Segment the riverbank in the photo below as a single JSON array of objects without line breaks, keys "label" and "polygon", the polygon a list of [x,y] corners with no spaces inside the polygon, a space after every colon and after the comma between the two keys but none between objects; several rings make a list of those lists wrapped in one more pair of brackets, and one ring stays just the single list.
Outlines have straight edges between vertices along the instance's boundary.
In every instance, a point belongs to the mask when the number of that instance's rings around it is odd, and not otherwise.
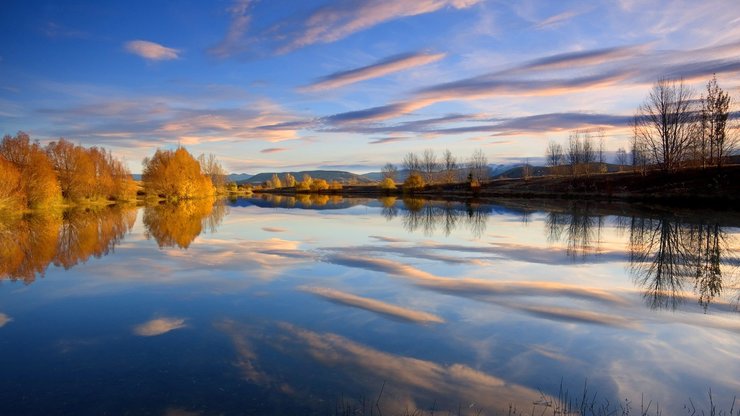
[{"label": "riverbank", "polygon": [[373,185],[350,185],[337,190],[299,191],[294,188],[262,189],[253,192],[289,195],[304,193],[312,193],[358,197],[373,197],[410,195],[433,199],[506,198],[511,197],[522,198],[577,199],[602,200],[619,200],[641,202],[656,202],[676,204],[684,206],[703,206],[707,204],[716,206],[733,207],[740,201],[740,165],[730,165],[721,169],[713,168],[702,169],[698,168],[684,169],[674,172],[650,171],[644,173],[634,172],[624,172],[606,173],[577,176],[550,176],[510,179],[496,179],[484,182],[478,188],[466,183],[440,184],[428,185],[419,189],[404,189],[400,183],[396,189],[383,189]]}]

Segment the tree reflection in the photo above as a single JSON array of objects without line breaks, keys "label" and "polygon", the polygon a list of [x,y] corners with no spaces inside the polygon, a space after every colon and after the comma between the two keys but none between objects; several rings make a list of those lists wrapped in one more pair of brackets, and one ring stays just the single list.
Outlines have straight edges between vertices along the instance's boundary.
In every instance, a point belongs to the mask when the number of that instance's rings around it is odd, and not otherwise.
[{"label": "tree reflection", "polygon": [[205,199],[186,200],[175,203],[167,203],[151,206],[147,206],[144,210],[143,222],[147,230],[146,234],[147,238],[154,238],[160,248],[176,246],[180,248],[187,249],[195,238],[206,228],[213,233],[228,212],[228,208],[222,202],[217,202],[210,198]]},{"label": "tree reflection", "polygon": [[[451,232],[461,224],[467,225],[473,236],[479,238],[484,234],[488,217],[490,213],[488,207],[481,204],[473,203],[462,204],[448,201],[437,202],[416,198],[403,198],[404,209],[402,221],[404,228],[411,232],[422,230],[425,235],[431,236],[439,226],[445,236],[449,236]],[[384,208],[384,215],[390,219],[386,212]]]},{"label": "tree reflection", "polygon": [[686,292],[692,288],[705,312],[712,301],[722,294],[723,286],[723,267],[732,257],[732,243],[731,238],[718,223],[688,223],[678,219],[661,218],[657,219],[633,218],[630,229],[630,270],[637,284],[644,289],[644,297],[648,305],[654,309],[675,309],[684,301]]},{"label": "tree reflection", "polygon": [[39,276],[43,277],[48,266],[52,263],[67,269],[87,260],[92,256],[98,258],[107,254],[120,242],[133,226],[136,218],[135,207],[114,206],[97,209],[73,210],[65,212],[54,212],[24,216],[0,221],[0,277],[14,281],[21,280],[26,283],[31,283]]},{"label": "tree reflection", "polygon": [[548,212],[545,222],[548,241],[553,242],[566,240],[566,252],[569,257],[584,257],[591,254],[596,254],[600,251],[601,233],[604,223],[604,216],[593,215],[588,205],[578,204],[571,204],[566,212]]}]

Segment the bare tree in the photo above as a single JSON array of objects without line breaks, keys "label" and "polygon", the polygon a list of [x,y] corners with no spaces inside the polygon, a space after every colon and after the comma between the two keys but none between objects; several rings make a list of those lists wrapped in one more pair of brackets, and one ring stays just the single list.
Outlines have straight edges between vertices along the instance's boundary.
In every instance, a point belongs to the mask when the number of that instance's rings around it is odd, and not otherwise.
[{"label": "bare tree", "polygon": [[435,174],[439,169],[439,164],[435,153],[433,149],[425,149],[422,155],[421,164],[422,170],[424,174],[425,180],[428,183],[433,183],[435,178]]},{"label": "bare tree", "polygon": [[622,171],[623,167],[627,164],[628,160],[628,156],[626,151],[624,148],[620,147],[616,152],[616,162],[618,166],[619,164],[619,170]]},{"label": "bare tree", "polygon": [[529,158],[525,158],[523,162],[522,175],[523,179],[526,181],[530,179],[531,175],[531,167],[529,163]]},{"label": "bare tree", "polygon": [[684,160],[692,138],[693,129],[692,125],[695,120],[694,92],[681,81],[673,81],[662,78],[654,85],[645,102],[639,109],[636,119],[636,134],[637,140],[649,153],[651,158],[664,170],[674,170],[679,167]]},{"label": "bare tree", "polygon": [[568,141],[568,145],[566,157],[567,161],[571,168],[571,173],[574,177],[578,174],[578,170],[579,166],[583,161],[582,159],[583,155],[581,133],[578,131],[573,131],[569,136]]},{"label": "bare tree", "polygon": [[707,84],[707,96],[701,98],[700,127],[700,132],[697,136],[698,140],[699,155],[702,159],[702,167],[707,164],[721,166],[724,158],[730,154],[734,150],[735,142],[734,137],[728,136],[727,128],[732,100],[728,93],[722,90],[717,83],[715,75]]},{"label": "bare tree", "polygon": [[421,172],[421,162],[418,156],[414,152],[410,152],[406,154],[402,163],[405,170],[407,170],[409,174],[413,173],[417,173]]},{"label": "bare tree", "polygon": [[444,179],[446,183],[454,183],[456,176],[456,172],[458,169],[457,158],[453,155],[449,149],[446,149],[443,155],[443,159],[442,163],[444,166]]},{"label": "bare tree", "polygon": [[389,179],[394,182],[395,182],[397,174],[398,169],[395,165],[391,163],[388,163],[382,167],[381,170],[382,175],[384,179]]},{"label": "bare tree", "polygon": [[556,168],[561,164],[564,158],[562,145],[556,142],[551,140],[548,145],[546,152],[546,161],[547,165],[551,168],[551,172],[555,173]]},{"label": "bare tree", "polygon": [[597,157],[597,152],[593,145],[592,137],[588,132],[583,136],[583,140],[581,146],[582,155],[581,156],[582,163],[584,164],[584,169],[586,174],[590,173],[592,169],[592,164],[596,163]]},{"label": "bare tree", "polygon": [[471,181],[476,181],[481,182],[488,179],[489,175],[489,171],[487,158],[484,153],[481,149],[476,149],[473,153],[468,163],[468,169],[469,173],[468,176]]}]

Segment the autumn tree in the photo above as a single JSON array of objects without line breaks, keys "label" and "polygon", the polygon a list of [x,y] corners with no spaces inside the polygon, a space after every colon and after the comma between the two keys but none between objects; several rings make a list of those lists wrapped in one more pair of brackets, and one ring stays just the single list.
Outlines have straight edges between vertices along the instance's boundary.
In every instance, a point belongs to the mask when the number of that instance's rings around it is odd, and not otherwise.
[{"label": "autumn tree", "polygon": [[422,189],[425,185],[424,179],[420,173],[416,172],[412,172],[407,178],[404,182],[403,187],[404,191],[408,191],[413,192],[413,191]]},{"label": "autumn tree", "polygon": [[284,176],[283,184],[287,187],[295,187],[296,185],[296,180],[294,176],[290,173],[286,173]]},{"label": "autumn tree", "polygon": [[4,157],[0,156],[0,217],[5,213],[16,213],[25,207],[26,202],[23,187],[21,171],[17,169],[15,165],[4,159]]},{"label": "autumn tree", "polygon": [[183,147],[179,147],[175,150],[165,150],[157,149],[154,155],[150,158],[145,158],[143,162],[143,171],[142,178],[145,192],[150,195],[154,195],[170,199],[187,199],[211,195],[215,192],[210,178],[204,175],[197,160]]},{"label": "autumn tree", "polygon": [[279,177],[276,173],[273,173],[271,180],[271,186],[274,188],[281,188],[283,187],[282,182]]},{"label": "autumn tree", "polygon": [[329,189],[329,185],[326,180],[317,178],[312,180],[310,186],[309,184],[309,189],[312,191],[316,192]]},{"label": "autumn tree", "polygon": [[46,154],[37,142],[31,143],[30,138],[25,132],[19,132],[15,136],[5,135],[0,145],[0,157],[12,165],[12,170],[9,166],[3,169],[9,172],[13,171],[19,173],[22,187],[19,196],[15,199],[23,201],[26,207],[35,208],[55,203],[61,199],[61,192],[54,169]]},{"label": "autumn tree", "polygon": [[77,146],[62,138],[57,141],[53,141],[46,146],[46,152],[57,174],[58,179],[63,197],[75,200],[83,198],[91,195],[95,184],[95,173],[92,161],[83,147]]},{"label": "autumn tree", "polygon": [[306,191],[310,190],[313,182],[313,178],[308,174],[304,174],[301,181],[298,183],[296,188],[297,190]]}]

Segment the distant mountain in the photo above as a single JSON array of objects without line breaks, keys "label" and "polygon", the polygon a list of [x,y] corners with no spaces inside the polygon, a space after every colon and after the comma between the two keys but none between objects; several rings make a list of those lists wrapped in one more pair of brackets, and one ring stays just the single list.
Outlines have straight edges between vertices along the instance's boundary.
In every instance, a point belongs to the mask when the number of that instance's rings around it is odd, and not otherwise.
[{"label": "distant mountain", "polygon": [[277,174],[282,180],[287,172],[294,176],[299,182],[306,173],[315,179],[323,179],[330,182],[335,180],[344,183],[355,181],[360,184],[373,182],[372,180],[360,175],[344,171],[314,170],[310,171],[286,172],[265,172],[257,174],[245,180],[237,181],[238,184],[243,184],[247,183],[252,184],[259,184],[272,179],[273,174]]},{"label": "distant mountain", "polygon": [[[227,182],[237,182],[244,181],[252,177],[253,175],[248,174],[244,173],[233,173],[228,175],[227,176]],[[133,179],[136,181],[141,181],[142,175],[143,174],[132,174]]]},{"label": "distant mountain", "polygon": [[232,173],[227,176],[227,181],[230,182],[236,182],[238,183],[242,181],[245,181],[253,177],[253,175],[245,173]]}]

